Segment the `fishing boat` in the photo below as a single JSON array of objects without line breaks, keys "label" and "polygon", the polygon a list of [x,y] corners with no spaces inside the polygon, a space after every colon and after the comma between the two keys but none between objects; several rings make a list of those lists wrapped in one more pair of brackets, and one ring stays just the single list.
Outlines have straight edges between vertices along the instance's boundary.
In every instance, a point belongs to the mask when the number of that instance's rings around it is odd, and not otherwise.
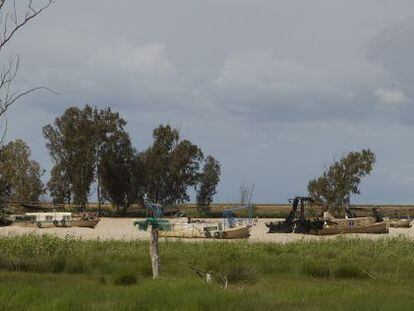
[{"label": "fishing boat", "polygon": [[316,234],[321,235],[325,235],[345,233],[358,233],[381,234],[388,233],[387,223],[383,221],[378,221],[377,217],[367,217],[345,218],[336,218],[332,216],[329,212],[324,212],[324,224],[322,229],[317,230]]},{"label": "fishing boat", "polygon": [[[66,226],[66,223],[71,219],[72,215],[72,213],[68,212],[40,212],[36,213],[26,213],[25,215],[33,218],[34,220],[33,224],[37,226],[39,228],[49,228],[59,226]],[[33,222],[31,221],[27,222],[28,227]]]},{"label": "fishing boat", "polygon": [[291,200],[292,204],[292,209],[291,211],[284,221],[266,223],[266,225],[269,229],[269,233],[296,233],[322,235],[328,235],[348,233],[373,233],[377,234],[382,233],[388,233],[387,224],[381,219],[380,215],[376,214],[375,217],[358,217],[336,218],[328,212],[324,212],[323,219],[316,217],[308,217],[305,215],[305,211],[310,209],[310,205],[314,202],[312,198],[298,196]]},{"label": "fishing boat", "polygon": [[202,225],[194,223],[189,223],[186,225],[177,225],[176,223],[172,224],[170,230],[165,230],[159,231],[159,236],[162,237],[189,238],[200,238],[223,239],[239,239],[248,238],[250,235],[250,225],[243,225],[235,227],[229,228],[223,228],[223,224],[220,222],[216,223],[204,224]]},{"label": "fishing boat", "polygon": [[[250,235],[250,229],[253,224],[251,216],[251,208],[250,204],[226,209],[223,214],[223,221],[201,221],[195,220],[185,217],[176,218],[172,220],[163,218],[163,210],[160,205],[147,202],[146,201],[145,206],[150,215],[146,220],[133,222],[140,230],[147,230],[149,224],[155,225],[159,228],[158,237],[175,238],[200,238],[223,239],[239,239],[248,238]],[[247,210],[249,215],[249,219],[243,218],[237,218],[234,214],[241,210]]]},{"label": "fishing boat", "polygon": [[25,213],[26,218],[22,217],[21,221],[16,221],[16,224],[23,226],[36,226],[39,228],[64,227],[83,227],[94,228],[99,223],[100,219],[93,214],[92,215],[84,213],[80,215],[73,214],[69,212],[41,212],[37,213]]},{"label": "fishing boat", "polygon": [[410,219],[391,219],[387,218],[389,219],[384,219],[384,220],[387,224],[389,227],[398,228],[409,228],[413,225],[411,225],[412,220]]}]

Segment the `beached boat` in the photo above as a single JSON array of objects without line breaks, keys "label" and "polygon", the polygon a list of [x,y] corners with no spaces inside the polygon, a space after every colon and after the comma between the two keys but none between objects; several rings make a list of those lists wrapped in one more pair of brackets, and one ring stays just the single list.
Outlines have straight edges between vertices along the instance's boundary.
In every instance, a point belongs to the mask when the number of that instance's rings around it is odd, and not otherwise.
[{"label": "beached boat", "polygon": [[[158,233],[159,237],[174,238],[201,238],[224,239],[237,239],[248,238],[250,235],[250,229],[253,224],[251,217],[251,208],[250,204],[246,206],[241,206],[224,210],[223,214],[224,218],[223,221],[215,221],[195,220],[190,218],[184,217],[175,218],[171,220],[163,218],[163,211],[160,205],[148,202],[145,205],[150,215],[146,220],[140,221],[135,221],[134,224],[140,230],[144,231],[148,229],[149,225],[155,226],[159,229]],[[234,213],[241,210],[247,210],[249,214],[249,218],[236,218]]]},{"label": "beached boat", "polygon": [[69,226],[74,227],[80,227],[95,228],[96,226],[100,221],[100,219],[98,218],[93,218],[89,219],[73,219],[70,221],[69,222]]},{"label": "beached boat", "polygon": [[26,221],[26,226],[31,226],[31,224],[35,225],[39,228],[47,228],[59,226],[65,226],[66,222],[70,220],[72,216],[72,213],[68,212],[39,212],[37,213],[26,213],[25,215],[30,217],[34,219],[34,223],[33,220]]},{"label": "beached boat", "polygon": [[378,221],[377,217],[366,217],[346,218],[342,219],[333,217],[329,212],[324,212],[324,223],[323,228],[316,231],[315,233],[319,235],[324,235],[346,233],[362,233],[379,234],[388,233],[388,228],[387,223],[383,221]]},{"label": "beached boat", "polygon": [[219,222],[211,222],[197,223],[176,221],[174,222],[170,222],[170,228],[166,230],[159,231],[159,236],[162,237],[189,238],[204,238],[227,239],[237,239],[248,238],[250,235],[250,226],[246,225],[242,225],[233,227],[224,228],[223,223]]},{"label": "beached boat", "polygon": [[375,217],[366,217],[336,218],[328,212],[324,212],[323,219],[316,217],[308,217],[305,215],[305,211],[310,209],[310,205],[314,201],[310,198],[297,196],[292,201],[292,209],[288,216],[282,221],[265,223],[269,229],[269,233],[299,233],[306,234],[325,235],[347,233],[388,233],[387,225],[375,211],[374,212]]},{"label": "beached boat", "polygon": [[42,213],[26,213],[24,217],[17,217],[15,223],[16,225],[21,226],[36,226],[39,228],[64,227],[83,227],[94,228],[99,222],[101,220],[93,215],[84,214],[80,215],[75,215],[69,212],[54,212]]},{"label": "beached boat", "polygon": [[383,220],[387,223],[388,227],[397,228],[411,228],[412,219],[393,219],[388,217]]},{"label": "beached boat", "polygon": [[331,225],[325,226],[321,229],[317,230],[315,233],[318,235],[331,235],[335,234],[356,233],[381,234],[388,233],[387,223],[383,222],[379,222],[360,226],[345,226]]}]

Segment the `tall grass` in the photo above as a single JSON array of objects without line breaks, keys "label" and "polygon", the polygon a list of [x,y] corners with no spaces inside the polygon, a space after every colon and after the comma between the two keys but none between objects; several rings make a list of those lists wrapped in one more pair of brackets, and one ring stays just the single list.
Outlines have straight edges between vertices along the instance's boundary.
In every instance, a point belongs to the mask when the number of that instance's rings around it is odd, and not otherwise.
[{"label": "tall grass", "polygon": [[[333,239],[321,241],[302,241],[284,244],[255,244],[244,241],[228,243],[224,241],[208,242],[174,242],[170,241],[159,243],[162,267],[161,280],[153,281],[151,277],[148,241],[115,241],[81,240],[69,237],[62,239],[51,236],[24,235],[20,236],[0,236],[0,309],[97,310],[244,310],[304,309],[315,310],[330,308],[336,310],[381,309],[410,309],[414,302],[414,294],[411,286],[414,275],[414,241],[403,238],[387,238],[375,241],[360,239]],[[190,266],[225,276],[229,282],[229,287],[226,291],[216,284],[207,284],[196,276]]]},{"label": "tall grass", "polygon": [[[386,238],[375,241],[363,239],[344,239],[340,238],[321,241],[302,241],[283,244],[251,243],[247,241],[231,242],[187,242],[173,241],[161,242],[160,249],[163,273],[170,276],[187,276],[193,273],[189,266],[195,266],[203,270],[208,270],[231,276],[236,280],[243,278],[235,274],[245,275],[250,280],[263,276],[287,274],[305,275],[321,278],[363,278],[367,277],[384,278],[405,278],[410,279],[414,277],[414,241],[401,237],[396,238]],[[80,273],[100,275],[124,274],[129,271],[145,277],[150,275],[149,254],[149,245],[147,241],[81,240],[69,237],[63,239],[52,236],[22,235],[24,236],[0,236],[0,269],[11,271],[47,272],[56,273]]]}]

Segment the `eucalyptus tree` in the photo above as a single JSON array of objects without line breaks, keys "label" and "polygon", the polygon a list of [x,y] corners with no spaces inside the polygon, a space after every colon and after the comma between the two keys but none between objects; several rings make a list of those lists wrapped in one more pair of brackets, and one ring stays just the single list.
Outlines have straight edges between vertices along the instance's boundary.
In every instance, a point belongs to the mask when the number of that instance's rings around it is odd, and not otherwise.
[{"label": "eucalyptus tree", "polygon": [[31,151],[28,145],[20,138],[1,147],[0,175],[1,174],[3,180],[7,182],[9,191],[10,191],[9,198],[10,200],[18,202],[35,202],[39,200],[39,196],[45,192],[44,186],[41,179],[44,172],[41,168],[39,163],[31,159]]},{"label": "eucalyptus tree", "polygon": [[[47,141],[46,145],[54,163],[55,167],[53,182],[57,182],[58,172],[66,178],[62,182],[70,185],[73,202],[83,208],[86,206],[91,185],[94,180],[95,156],[97,130],[96,127],[94,110],[87,105],[82,109],[75,107],[71,107],[67,109],[62,116],[56,118],[53,124],[46,125],[43,129],[43,134]],[[58,187],[63,188],[63,184]],[[60,197],[56,195],[55,199]]]},{"label": "eucalyptus tree", "polygon": [[141,200],[144,195],[143,190],[142,166],[140,162],[140,158],[133,147],[129,136],[124,128],[126,121],[119,117],[119,115],[107,110],[102,112],[99,124],[106,126],[106,130],[102,131],[103,135],[100,141],[98,151],[99,156],[97,162],[97,175],[102,193],[102,197],[113,204],[118,210],[125,214],[130,205]]},{"label": "eucalyptus tree", "polygon": [[325,170],[321,176],[310,181],[308,185],[308,191],[311,197],[326,204],[332,212],[339,212],[340,208],[345,208],[349,207],[351,195],[356,194],[360,194],[360,190],[359,186],[362,179],[366,176],[370,174],[373,169],[376,159],[375,155],[369,148],[360,152],[350,152],[338,160],[335,160],[333,164]]},{"label": "eucalyptus tree", "polygon": [[220,162],[210,155],[205,159],[204,167],[199,179],[199,185],[197,191],[197,206],[200,211],[207,211],[210,209],[210,205],[213,201],[213,197],[217,192],[216,188],[220,180],[221,168]]},{"label": "eucalyptus tree", "polygon": [[157,128],[153,130],[154,143],[145,151],[141,155],[142,162],[145,168],[145,191],[149,199],[156,203],[167,205],[189,201],[189,196],[187,192],[188,187],[195,187],[199,179],[199,171],[201,162],[203,159],[203,153],[198,147],[187,140],[181,140],[178,129],[173,129],[170,125],[161,125]]},{"label": "eucalyptus tree", "polygon": [[49,191],[53,201],[53,203],[61,204],[70,203],[72,195],[71,192],[71,187],[67,172],[66,171],[61,163],[57,163],[52,167],[50,179],[47,184],[47,187]]}]

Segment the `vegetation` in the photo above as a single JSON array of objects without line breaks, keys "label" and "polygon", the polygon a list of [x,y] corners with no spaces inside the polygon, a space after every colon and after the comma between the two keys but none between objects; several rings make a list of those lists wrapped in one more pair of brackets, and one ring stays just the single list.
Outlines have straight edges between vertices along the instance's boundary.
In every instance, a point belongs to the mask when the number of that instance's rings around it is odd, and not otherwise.
[{"label": "vegetation", "polygon": [[31,153],[29,146],[23,141],[18,139],[0,147],[0,170],[2,178],[7,181],[10,194],[9,199],[13,201],[24,202],[36,202],[39,200],[39,196],[45,192],[44,186],[41,180],[41,178],[44,172],[41,168],[39,163],[30,159]]},{"label": "vegetation", "polygon": [[[74,203],[83,207],[87,204],[90,187],[94,179],[96,136],[97,131],[94,121],[94,110],[89,106],[85,106],[82,110],[76,107],[69,107],[61,117],[56,118],[53,125],[48,125],[43,128],[43,133],[47,141],[46,145],[55,164],[59,168],[54,168],[55,172],[60,172],[68,179]],[[53,185],[57,184],[51,191],[52,194],[58,193],[57,189],[64,189],[65,177],[60,184],[58,179],[53,179]],[[60,193],[54,199],[60,198],[64,197],[64,193]]]},{"label": "vegetation", "polygon": [[[151,279],[150,260],[148,254],[148,242],[138,241],[84,241],[70,238],[62,239],[49,236],[38,236],[28,235],[0,237],[0,310],[10,307],[72,310],[76,309],[125,310],[141,309],[174,310],[199,310],[304,309],[317,310],[330,308],[335,310],[376,309],[410,309],[414,301],[411,282],[414,275],[414,241],[402,238],[373,240],[339,238],[321,241],[303,241],[284,244],[250,243],[246,241],[238,242],[165,242],[160,245],[162,264],[161,278],[155,281]],[[203,271],[210,271],[228,278],[229,287],[223,290],[219,283],[207,284],[195,274],[189,266],[195,266]]]},{"label": "vegetation", "polygon": [[203,157],[203,153],[198,147],[187,140],[182,140],[177,129],[173,129],[170,125],[161,125],[153,131],[154,143],[144,152],[139,153],[133,148],[130,137],[125,130],[126,122],[117,112],[112,112],[110,108],[99,110],[86,105],[83,109],[71,107],[66,110],[63,115],[55,119],[54,123],[43,127],[43,133],[47,141],[47,145],[54,164],[48,186],[51,195],[55,203],[73,203],[85,208],[87,203],[92,183],[96,184],[98,200],[99,204],[105,201],[111,202],[123,215],[132,204],[142,203],[145,195],[153,202],[168,205],[190,201],[186,190],[190,187],[195,187],[201,180],[202,200],[211,202],[218,182],[219,164],[211,155],[207,160],[204,173],[199,172]]},{"label": "vegetation", "polygon": [[71,202],[72,198],[74,203],[83,207],[87,204],[92,183],[97,182],[98,200],[104,199],[114,204],[116,208],[126,211],[130,204],[137,202],[142,191],[140,170],[139,159],[131,143],[129,136],[125,130],[126,122],[117,112],[112,112],[110,108],[99,110],[86,105],[83,109],[72,107],[68,108],[61,117],[56,118],[53,125],[48,125],[43,128],[44,135],[47,140],[47,146],[54,162],[50,180],[48,184],[51,195],[55,203],[66,203]]},{"label": "vegetation", "polygon": [[202,174],[201,174],[199,183],[200,183],[197,193],[197,206],[199,211],[210,211],[210,205],[213,201],[213,196],[217,193],[216,188],[220,180],[221,167],[219,162],[211,156],[208,156],[205,161]]},{"label": "vegetation", "polygon": [[324,171],[322,175],[318,178],[311,180],[308,185],[308,190],[311,197],[326,204],[332,212],[338,212],[341,208],[345,208],[349,207],[351,194],[360,194],[359,185],[363,177],[364,177],[370,174],[375,163],[375,155],[371,150],[367,149],[360,152],[350,152],[339,160],[334,161],[332,165]]},{"label": "vegetation", "polygon": [[141,157],[145,167],[145,192],[148,198],[153,202],[168,205],[189,201],[189,197],[187,193],[187,187],[196,187],[199,177],[200,164],[203,158],[203,153],[198,147],[187,140],[180,140],[179,131],[168,125],[162,125],[155,129],[153,133],[154,141],[152,146],[142,153]]}]

